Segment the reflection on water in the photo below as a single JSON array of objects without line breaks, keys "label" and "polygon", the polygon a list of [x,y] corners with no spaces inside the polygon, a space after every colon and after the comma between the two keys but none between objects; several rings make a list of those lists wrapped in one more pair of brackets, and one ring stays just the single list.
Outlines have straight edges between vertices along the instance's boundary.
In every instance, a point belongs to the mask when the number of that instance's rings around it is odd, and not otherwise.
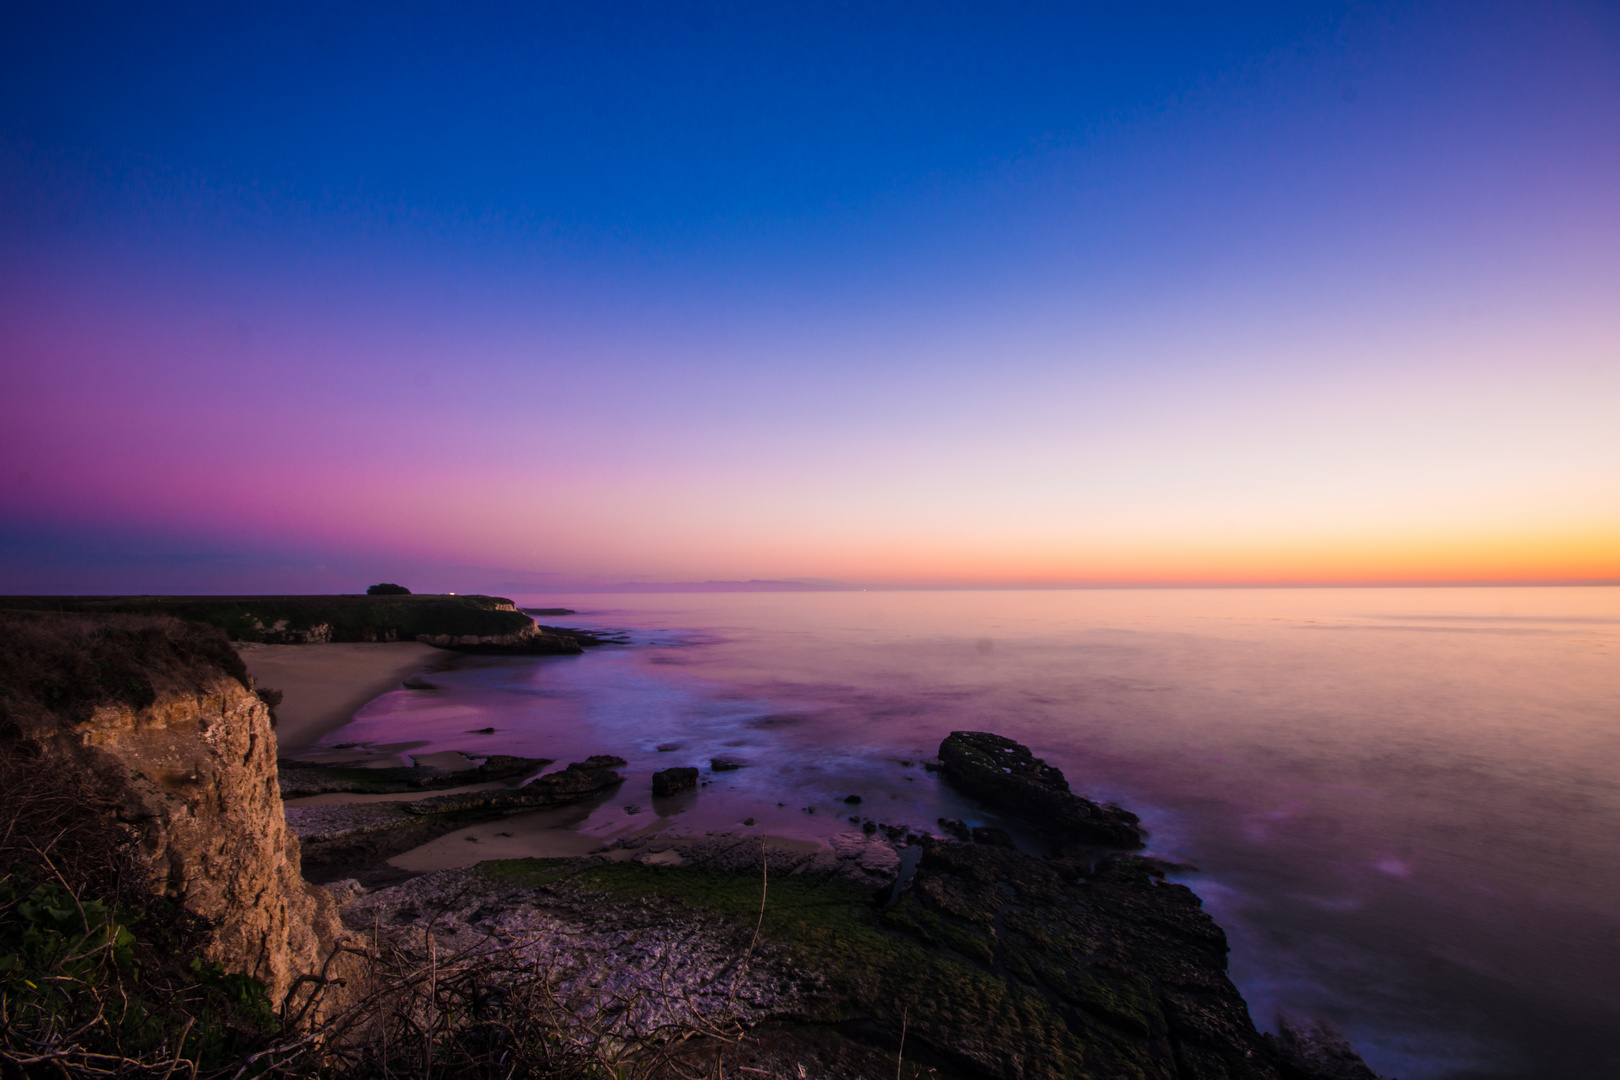
[{"label": "reflection on water", "polygon": [[[1386,1076],[1620,1076],[1610,1031],[1620,1030],[1620,774],[1620,588],[1561,589],[1211,590],[591,596],[518,598],[578,608],[577,625],[629,628],[635,644],[567,658],[469,658],[435,680],[443,689],[386,694],[329,742],[423,742],[427,751],[497,752],[569,760],[610,752],[629,759],[627,784],[571,827],[588,838],[632,828],[742,829],[808,838],[849,828],[848,817],[922,826],[942,815],[992,823],[920,766],[950,729],[988,729],[1014,736],[1061,766],[1079,791],[1135,809],[1152,832],[1150,852],[1200,867],[1189,879],[1233,939],[1232,972],[1264,1028],[1279,1008],[1336,1019]],[[654,769],[697,764],[709,784],[683,804],[658,805],[649,792]],[[709,772],[716,756],[743,764],[737,771]]]}]

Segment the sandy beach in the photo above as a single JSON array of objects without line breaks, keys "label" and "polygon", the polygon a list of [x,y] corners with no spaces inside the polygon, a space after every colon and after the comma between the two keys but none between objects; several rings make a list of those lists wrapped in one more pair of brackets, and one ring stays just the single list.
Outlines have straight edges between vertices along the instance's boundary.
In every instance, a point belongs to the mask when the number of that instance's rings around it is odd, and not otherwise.
[{"label": "sandy beach", "polygon": [[276,710],[279,754],[286,756],[311,747],[329,732],[349,721],[364,704],[381,694],[397,688],[401,680],[421,670],[439,668],[457,655],[417,642],[390,643],[346,643],[299,645],[262,645],[242,643],[236,647],[258,686],[281,690],[285,697]]}]

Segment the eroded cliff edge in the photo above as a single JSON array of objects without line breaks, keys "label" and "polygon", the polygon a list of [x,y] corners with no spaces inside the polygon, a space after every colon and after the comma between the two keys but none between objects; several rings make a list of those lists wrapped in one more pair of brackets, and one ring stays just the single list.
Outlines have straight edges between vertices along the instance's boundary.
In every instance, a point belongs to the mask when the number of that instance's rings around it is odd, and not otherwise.
[{"label": "eroded cliff edge", "polygon": [[[269,710],[252,689],[245,669],[222,633],[211,628],[162,617],[0,614],[0,750],[8,764],[7,811],[17,811],[31,781],[54,777],[82,809],[113,826],[106,843],[126,842],[142,889],[183,909],[199,932],[200,958],[261,980],[280,1004],[301,976],[323,972],[343,931],[328,893],[302,879],[298,843],[287,828],[276,780],[276,746]],[[13,852],[50,845],[49,827],[25,819],[5,842]]]}]

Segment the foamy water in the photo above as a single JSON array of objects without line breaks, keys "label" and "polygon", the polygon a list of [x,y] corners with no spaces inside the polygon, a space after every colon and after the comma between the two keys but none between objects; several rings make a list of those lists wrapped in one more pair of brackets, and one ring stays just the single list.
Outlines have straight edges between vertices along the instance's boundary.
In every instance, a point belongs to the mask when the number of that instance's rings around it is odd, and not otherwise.
[{"label": "foamy water", "polygon": [[[1167,590],[519,597],[519,602],[576,607],[578,616],[544,622],[630,629],[634,643],[565,658],[469,658],[439,677],[441,691],[385,694],[328,741],[577,759],[596,752],[628,758],[628,783],[604,802],[463,844],[465,861],[521,852],[551,825],[571,831],[576,849],[630,828],[753,829],[811,838],[849,828],[849,815],[921,827],[943,815],[992,822],[916,765],[953,728],[991,729],[1022,740],[1064,769],[1077,791],[1135,809],[1151,832],[1150,853],[1198,866],[1186,876],[1232,939],[1232,974],[1264,1029],[1279,1009],[1335,1019],[1380,1073],[1407,1078],[1620,1076],[1620,824],[1620,588],[1515,589]],[[673,765],[699,765],[709,786],[669,801],[651,798],[649,773]],[[745,768],[710,775],[712,757],[733,758]]]}]

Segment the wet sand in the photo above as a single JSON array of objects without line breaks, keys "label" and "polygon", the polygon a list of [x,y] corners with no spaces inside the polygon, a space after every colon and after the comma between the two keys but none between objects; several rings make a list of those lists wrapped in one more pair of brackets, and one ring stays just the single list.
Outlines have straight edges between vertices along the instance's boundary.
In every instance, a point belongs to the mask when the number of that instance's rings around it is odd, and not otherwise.
[{"label": "wet sand", "polygon": [[348,722],[363,705],[385,692],[397,689],[401,680],[419,671],[434,669],[451,661],[457,655],[417,642],[390,643],[342,643],[311,645],[263,645],[244,643],[236,646],[258,686],[281,690],[285,697],[276,710],[279,753],[285,757],[314,746],[324,735]]}]

